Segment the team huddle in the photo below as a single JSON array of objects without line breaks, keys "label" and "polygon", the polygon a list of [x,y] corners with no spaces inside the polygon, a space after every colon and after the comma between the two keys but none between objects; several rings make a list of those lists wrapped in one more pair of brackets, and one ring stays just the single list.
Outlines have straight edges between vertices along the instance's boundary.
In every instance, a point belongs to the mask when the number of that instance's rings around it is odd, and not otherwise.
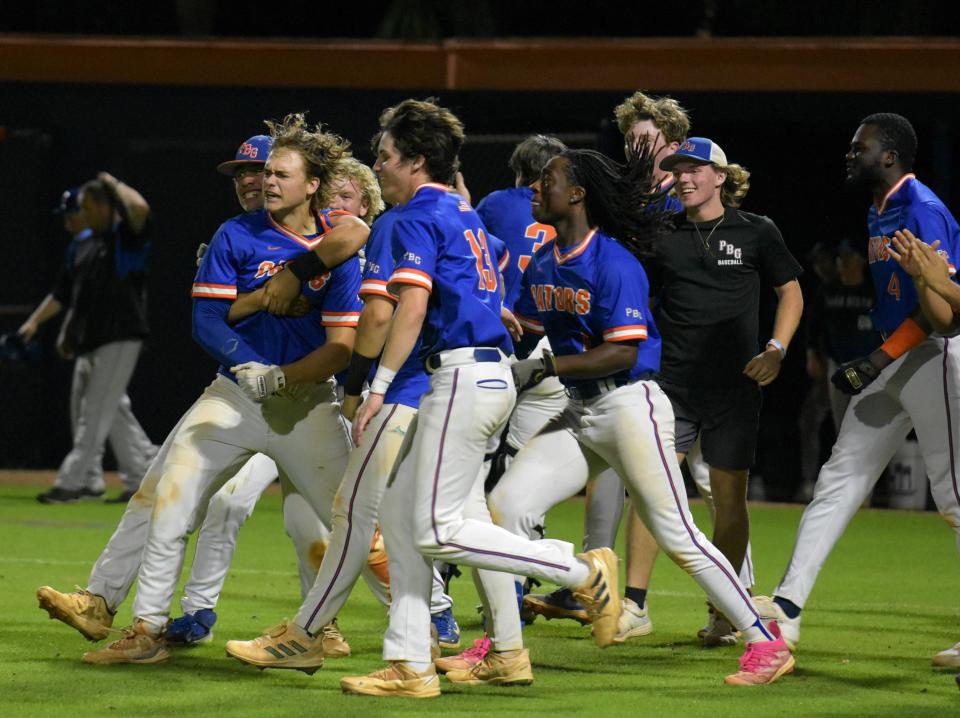
[{"label": "team huddle", "polygon": [[[830,460],[823,466],[784,576],[770,597],[755,595],[745,489],[756,446],[762,387],[775,381],[804,309],[797,264],[771,219],[741,210],[750,175],[709,138],[690,136],[690,119],[677,101],[636,92],[614,111],[624,139],[625,163],[536,134],[519,143],[509,163],[517,186],[490,194],[474,209],[458,168],[465,130],[456,115],[433,101],[406,100],[381,113],[372,170],[351,156],[347,142],[297,114],[266,123],[270,134],[251,137],[217,170],[233,178],[242,213],[221,225],[200,252],[193,289],[193,337],[220,364],[216,376],[154,454],[84,589],[65,594],[45,585],[37,593],[41,608],[95,642],[110,636],[115,613],[138,578],[131,628],[82,660],[96,664],[162,662],[174,647],[212,640],[218,602],[241,527],[263,492],[279,478],[285,527],[297,553],[303,599],[297,615],[253,640],[228,640],[226,654],[252,666],[316,672],[327,659],[350,656],[336,618],[359,576],[389,611],[381,671],[339,680],[345,693],[426,698],[441,695],[440,673],[453,684],[527,685],[535,679],[522,628],[537,616],[573,618],[590,626],[600,648],[648,634],[654,629],[646,599],[655,556],[661,549],[701,586],[709,602],[707,624],[698,634],[704,646],[746,644],[738,668],[724,679],[734,686],[768,685],[794,670],[802,609],[833,546],[911,427],[917,434],[938,508],[960,540],[960,353],[952,340],[960,327],[960,290],[953,279],[960,256],[960,230],[949,209],[911,173],[918,140],[906,118],[885,112],[864,118],[846,156],[848,181],[871,192],[869,263],[877,293],[872,317],[884,340],[871,354],[841,366],[831,380],[851,397]],[[452,567],[473,567],[486,633],[462,653],[440,657],[440,648],[458,648],[461,640],[446,587]],[[548,536],[547,510],[586,488],[584,551]],[[715,531],[709,540],[690,514],[680,463],[686,461],[710,509]],[[190,532],[197,532],[196,553],[176,618],[170,614]],[[760,293],[772,289],[778,299],[771,335],[760,337]],[[627,493],[626,586],[613,549]],[[933,658],[936,665],[960,667],[960,642]],[[530,579],[558,585],[554,593],[528,594]]]}]

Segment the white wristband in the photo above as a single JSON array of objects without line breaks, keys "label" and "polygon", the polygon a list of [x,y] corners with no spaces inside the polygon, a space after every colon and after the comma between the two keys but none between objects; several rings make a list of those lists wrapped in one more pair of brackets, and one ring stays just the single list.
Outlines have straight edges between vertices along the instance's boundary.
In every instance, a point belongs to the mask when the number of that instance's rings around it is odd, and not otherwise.
[{"label": "white wristband", "polygon": [[370,392],[384,395],[395,377],[397,372],[389,369],[381,365],[378,368],[375,376],[370,385]]},{"label": "white wristband", "polygon": [[782,344],[775,338],[770,338],[766,344],[768,346],[772,346],[778,350],[782,359],[784,359],[786,354],[786,350]]}]

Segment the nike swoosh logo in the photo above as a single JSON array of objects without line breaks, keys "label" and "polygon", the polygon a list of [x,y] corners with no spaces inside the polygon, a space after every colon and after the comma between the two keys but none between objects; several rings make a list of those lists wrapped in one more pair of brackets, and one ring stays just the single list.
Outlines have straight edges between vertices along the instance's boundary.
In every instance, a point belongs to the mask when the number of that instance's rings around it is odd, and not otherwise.
[{"label": "nike swoosh logo", "polygon": [[268,245],[267,244],[267,249],[270,250],[279,250],[282,248],[278,246]]}]

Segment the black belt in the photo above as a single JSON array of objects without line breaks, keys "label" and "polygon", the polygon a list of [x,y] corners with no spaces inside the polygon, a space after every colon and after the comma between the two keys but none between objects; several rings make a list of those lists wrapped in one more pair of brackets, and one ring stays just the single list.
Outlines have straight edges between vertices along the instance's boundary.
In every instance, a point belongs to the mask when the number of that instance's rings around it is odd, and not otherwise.
[{"label": "black belt", "polygon": [[[493,348],[475,348],[473,351],[473,358],[475,362],[495,362],[499,363],[502,359],[502,355],[499,349]],[[425,362],[425,366],[428,372],[433,372],[440,368],[443,364],[443,358],[440,352],[429,356]]]},{"label": "black belt", "polygon": [[580,401],[590,400],[621,387],[631,384],[637,381],[648,380],[654,376],[654,372],[648,370],[634,379],[616,378],[610,378],[587,382],[579,383],[575,386],[570,386],[566,387],[566,392],[570,398]]}]

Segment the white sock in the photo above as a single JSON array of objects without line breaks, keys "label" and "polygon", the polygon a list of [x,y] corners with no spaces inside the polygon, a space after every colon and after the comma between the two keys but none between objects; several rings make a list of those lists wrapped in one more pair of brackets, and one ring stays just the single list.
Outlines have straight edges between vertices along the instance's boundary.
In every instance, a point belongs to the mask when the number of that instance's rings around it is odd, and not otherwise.
[{"label": "white sock", "polygon": [[419,674],[423,673],[427,671],[433,666],[432,662],[403,661],[404,665],[411,670]]}]

